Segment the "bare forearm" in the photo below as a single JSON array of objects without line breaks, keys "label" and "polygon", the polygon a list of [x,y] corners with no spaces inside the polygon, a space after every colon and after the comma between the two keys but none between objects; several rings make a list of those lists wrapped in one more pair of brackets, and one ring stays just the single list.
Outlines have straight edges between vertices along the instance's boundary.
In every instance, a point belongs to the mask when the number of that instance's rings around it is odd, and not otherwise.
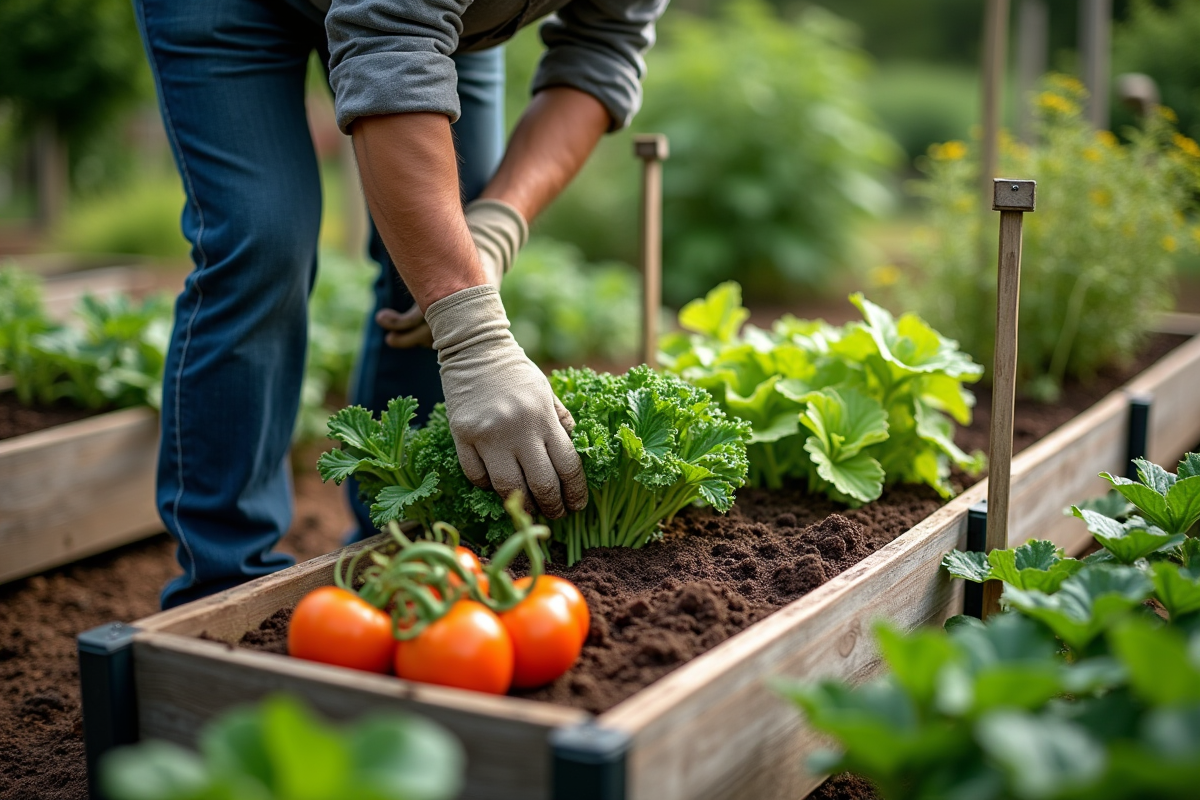
[{"label": "bare forearm", "polygon": [[533,220],[566,186],[580,170],[601,137],[609,129],[610,117],[603,105],[589,94],[566,87],[552,87],[536,94],[514,131],[499,169],[480,197],[501,200],[513,206],[528,220]]},{"label": "bare forearm", "polygon": [[358,118],[351,131],[365,195],[375,223],[404,281],[421,308],[458,291],[487,283],[462,212],[456,157],[448,119],[442,114],[412,113]]}]

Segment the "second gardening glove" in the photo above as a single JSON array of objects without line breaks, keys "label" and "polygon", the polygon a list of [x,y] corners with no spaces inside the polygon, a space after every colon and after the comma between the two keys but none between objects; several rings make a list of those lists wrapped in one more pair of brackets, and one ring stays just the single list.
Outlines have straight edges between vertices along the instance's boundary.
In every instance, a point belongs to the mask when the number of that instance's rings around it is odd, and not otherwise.
[{"label": "second gardening glove", "polygon": [[[520,249],[528,239],[528,226],[520,212],[506,202],[490,199],[480,199],[468,204],[463,211],[484,272],[490,285],[499,288],[504,275],[512,266]],[[428,347],[432,345],[433,337],[418,305],[414,303],[408,311],[401,312],[388,308],[379,310],[375,318],[376,323],[389,332],[384,341],[393,348]]]},{"label": "second gardening glove", "polygon": [[505,499],[514,491],[524,491],[547,517],[554,519],[587,506],[588,490],[581,462],[570,438],[574,421],[553,393],[546,377],[528,358],[509,332],[509,323],[496,287],[478,286],[457,292],[430,305],[425,315],[433,335],[433,345],[438,354],[448,420],[464,473],[475,485],[494,488]]}]

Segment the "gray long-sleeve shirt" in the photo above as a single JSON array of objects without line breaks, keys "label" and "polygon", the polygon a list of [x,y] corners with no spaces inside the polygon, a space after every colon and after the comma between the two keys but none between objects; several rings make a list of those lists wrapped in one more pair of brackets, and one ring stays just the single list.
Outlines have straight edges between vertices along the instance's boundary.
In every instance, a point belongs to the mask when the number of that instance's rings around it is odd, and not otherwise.
[{"label": "gray long-sleeve shirt", "polygon": [[344,132],[358,116],[414,112],[439,112],[456,121],[460,113],[453,53],[482,50],[505,42],[524,26],[548,14],[555,14],[542,25],[540,35],[547,48],[533,79],[532,92],[558,84],[573,87],[594,96],[608,109],[615,130],[628,124],[640,106],[645,53],[654,42],[656,22],[669,0],[331,0],[310,0],[319,10],[327,10],[325,21],[330,50],[330,78],[334,90],[337,121]]}]

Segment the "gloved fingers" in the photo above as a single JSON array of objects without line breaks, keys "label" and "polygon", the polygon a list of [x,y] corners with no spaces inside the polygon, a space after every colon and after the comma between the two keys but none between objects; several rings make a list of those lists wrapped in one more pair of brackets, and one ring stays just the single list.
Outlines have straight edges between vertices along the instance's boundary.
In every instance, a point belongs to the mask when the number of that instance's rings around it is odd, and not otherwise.
[{"label": "gloved fingers", "polygon": [[484,489],[488,489],[492,487],[488,471],[474,446],[467,444],[461,444],[456,441],[456,448],[461,466],[465,475],[472,484]]},{"label": "gloved fingers", "polygon": [[549,519],[558,519],[565,515],[562,488],[559,475],[544,446],[536,440],[520,453],[520,464],[529,490],[542,513]]},{"label": "gloved fingers", "polygon": [[567,510],[573,512],[586,508],[589,495],[586,479],[581,460],[569,438],[565,437],[551,437],[546,443],[546,451],[560,482]]},{"label": "gloved fingers", "polygon": [[487,472],[493,488],[503,499],[507,499],[513,492],[520,492],[524,495],[526,510],[532,515],[536,510],[520,466],[514,454],[506,449],[486,450],[480,454],[487,468]]},{"label": "gloved fingers", "polygon": [[553,399],[554,406],[559,420],[568,437],[572,435],[575,427],[575,422],[571,414],[562,404],[555,395]]}]

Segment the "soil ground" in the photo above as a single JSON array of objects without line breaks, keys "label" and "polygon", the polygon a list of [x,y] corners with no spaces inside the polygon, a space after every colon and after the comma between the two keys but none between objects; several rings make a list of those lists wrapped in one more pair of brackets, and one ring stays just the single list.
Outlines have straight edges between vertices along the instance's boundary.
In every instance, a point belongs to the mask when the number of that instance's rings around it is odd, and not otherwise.
[{"label": "soil ground", "polygon": [[[792,491],[776,495],[744,490],[733,513],[724,520],[702,512],[683,515],[668,531],[664,542],[638,554],[614,553],[607,559],[586,559],[566,573],[588,589],[595,625],[581,666],[552,686],[537,691],[533,696],[599,711],[820,584],[884,544],[941,503],[931,491],[898,488],[883,502],[852,512]],[[0,800],[82,800],[86,795],[74,636],[85,629],[114,620],[131,621],[156,612],[160,587],[177,572],[171,541],[164,535],[0,587]],[[296,514],[281,547],[304,559],[335,549],[351,522],[340,490],[321,484],[311,468],[301,468],[296,479]],[[1061,409],[1025,403],[1018,406],[1018,449],[1050,432],[1159,356],[1173,343],[1161,338],[1139,363],[1100,377],[1093,385],[1068,391]],[[870,790],[854,777],[837,777],[820,789],[822,798],[866,798]],[[969,448],[986,447],[988,410],[982,398],[974,426],[960,434],[960,443]],[[312,464],[316,452],[298,456],[296,464]],[[638,576],[623,568],[638,563]]]}]

